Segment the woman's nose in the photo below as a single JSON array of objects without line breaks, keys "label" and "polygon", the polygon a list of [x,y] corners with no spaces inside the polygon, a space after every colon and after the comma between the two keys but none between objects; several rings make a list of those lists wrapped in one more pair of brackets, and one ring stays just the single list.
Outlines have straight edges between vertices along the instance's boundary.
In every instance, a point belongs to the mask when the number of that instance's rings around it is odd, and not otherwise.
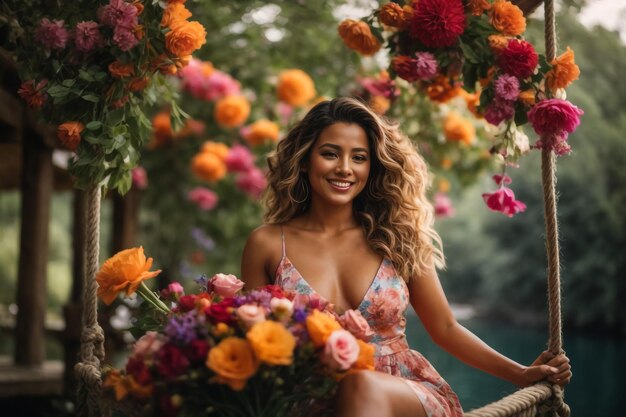
[{"label": "woman's nose", "polygon": [[351,162],[349,158],[342,158],[344,159],[339,159],[336,170],[337,172],[338,173],[342,175],[347,175],[346,176],[350,174],[352,169],[351,164]]}]

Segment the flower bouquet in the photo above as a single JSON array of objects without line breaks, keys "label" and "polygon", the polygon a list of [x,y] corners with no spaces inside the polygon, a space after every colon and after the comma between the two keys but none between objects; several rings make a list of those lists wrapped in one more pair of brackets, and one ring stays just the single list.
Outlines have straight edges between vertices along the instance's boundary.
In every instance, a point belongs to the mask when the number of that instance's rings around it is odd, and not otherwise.
[{"label": "flower bouquet", "polygon": [[[273,285],[242,293],[244,283],[232,275],[218,274],[209,279],[204,276],[197,279],[200,289],[198,294],[185,294],[181,284],[172,283],[158,295],[147,288],[145,280],[157,275],[160,271],[150,271],[152,259],[146,259],[141,247],[122,251],[106,261],[97,275],[100,296],[106,304],[112,302],[120,291],[129,295],[137,291],[143,300],[139,316],[131,331],[138,338],[123,370],[108,368],[103,371],[105,392],[119,401],[131,402],[144,415],[183,416],[200,415],[237,416],[271,416],[304,415],[329,399],[338,380],[349,373],[361,369],[374,369],[374,347],[342,327],[339,320],[330,314],[319,310],[315,303],[303,304],[293,295]],[[365,339],[368,333],[354,312],[345,323],[347,328],[357,322],[354,333]]]}]

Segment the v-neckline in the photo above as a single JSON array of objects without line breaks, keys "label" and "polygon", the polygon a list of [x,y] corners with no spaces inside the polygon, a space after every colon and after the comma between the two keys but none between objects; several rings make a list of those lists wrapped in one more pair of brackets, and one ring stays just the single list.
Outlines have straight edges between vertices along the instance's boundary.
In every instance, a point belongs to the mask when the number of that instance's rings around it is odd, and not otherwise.
[{"label": "v-neckline", "polygon": [[[293,269],[297,272],[299,277],[311,290],[314,293],[322,300],[334,308],[337,306],[333,303],[332,303],[318,292],[306,279],[286,254],[285,254],[283,258],[283,262],[285,261],[289,263]],[[350,309],[355,310],[360,310],[367,297],[374,286],[375,282],[377,281],[385,260],[385,258],[383,257],[375,274],[371,282],[363,296],[360,302],[356,308],[350,308],[343,311],[338,315],[341,315]]]}]

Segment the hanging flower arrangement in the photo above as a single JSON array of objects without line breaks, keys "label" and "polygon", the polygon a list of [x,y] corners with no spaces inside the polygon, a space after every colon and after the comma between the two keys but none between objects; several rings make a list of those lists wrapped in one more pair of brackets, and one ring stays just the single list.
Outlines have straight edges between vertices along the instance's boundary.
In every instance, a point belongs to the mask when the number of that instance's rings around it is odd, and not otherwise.
[{"label": "hanging flower arrangement", "polygon": [[166,97],[175,120],[180,121],[183,114],[176,104],[176,94],[168,89],[158,75],[175,73],[189,62],[191,54],[205,43],[206,31],[200,23],[187,20],[192,16],[182,2],[160,2],[133,0],[110,0],[87,3],[80,3],[72,7],[45,10],[45,15],[34,19],[35,27],[25,31],[17,50],[17,57],[23,82],[18,92],[30,107],[39,111],[44,121],[55,126],[60,143],[74,153],[69,168],[80,188],[101,183],[125,193],[131,187],[131,172],[150,133],[150,122],[144,113],[147,104],[155,103],[157,96]]},{"label": "hanging flower arrangement", "polygon": [[[498,127],[498,132],[489,150],[503,162],[503,175],[507,166],[513,165],[528,149],[518,128],[529,122],[540,138],[532,147],[552,150],[558,155],[568,154],[571,150],[567,140],[568,134],[574,131],[583,112],[565,99],[564,89],[579,77],[580,71],[574,60],[574,52],[569,48],[552,62],[547,62],[523,36],[526,26],[526,20],[521,9],[507,0],[420,0],[416,1],[397,1],[386,3],[361,21],[347,20],[339,25],[338,31],[347,46],[364,55],[371,55],[383,49],[390,58],[389,72],[392,79],[403,79],[432,100],[439,103],[446,103],[460,95],[465,96],[476,116]],[[458,137],[464,129],[456,120],[450,119],[446,124],[452,134],[449,138]],[[523,211],[523,206],[517,205],[515,212]],[[493,209],[509,215],[509,211]],[[497,205],[489,204],[492,209]]]}]

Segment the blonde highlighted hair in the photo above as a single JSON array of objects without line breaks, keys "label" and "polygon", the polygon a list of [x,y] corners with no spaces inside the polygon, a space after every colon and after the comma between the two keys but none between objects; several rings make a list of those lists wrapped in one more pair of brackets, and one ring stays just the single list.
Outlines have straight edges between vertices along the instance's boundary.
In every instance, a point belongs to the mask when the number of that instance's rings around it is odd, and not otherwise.
[{"label": "blonde highlighted hair", "polygon": [[441,267],[445,265],[441,240],[434,228],[434,210],[426,194],[431,179],[425,162],[409,139],[401,133],[397,125],[376,114],[366,105],[357,99],[342,97],[316,104],[279,144],[276,149],[268,158],[269,171],[268,186],[263,199],[266,208],[265,221],[270,224],[284,223],[305,212],[310,204],[310,195],[307,175],[300,168],[307,163],[314,144],[323,130],[334,123],[341,122],[358,124],[366,133],[372,157],[369,177],[365,189],[355,198],[353,206],[354,212],[372,249],[392,261],[396,269],[406,281],[434,265]]}]

